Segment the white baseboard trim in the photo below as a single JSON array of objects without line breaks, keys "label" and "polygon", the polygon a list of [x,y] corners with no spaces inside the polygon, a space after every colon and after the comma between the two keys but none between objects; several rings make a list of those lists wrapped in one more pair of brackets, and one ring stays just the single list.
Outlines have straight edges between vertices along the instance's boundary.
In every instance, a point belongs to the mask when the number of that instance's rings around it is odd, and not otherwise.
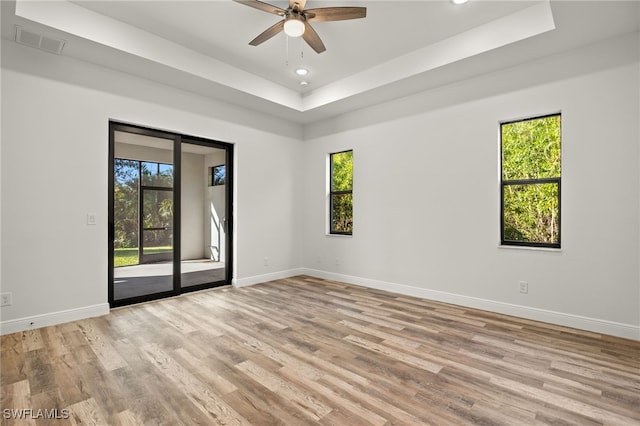
[{"label": "white baseboard trim", "polygon": [[376,289],[447,303],[509,315],[588,331],[636,340],[640,340],[640,326],[621,323],[542,309],[512,304],[417,287],[352,276],[312,269],[303,268],[302,273],[309,276],[343,282],[360,286]]},{"label": "white baseboard trim", "polygon": [[[232,285],[239,288],[275,280],[287,278],[299,275],[307,275],[405,295],[494,312],[604,334],[636,340],[640,340],[640,326],[587,317],[512,304],[400,284],[306,268],[298,268],[233,280]],[[105,303],[96,305],[21,318],[0,322],[0,335],[8,334],[95,317],[109,314],[109,305]]]},{"label": "white baseboard trim", "polygon": [[106,303],[96,305],[38,315],[0,322],[0,335],[10,334],[12,333],[65,323],[84,319],[94,317],[106,315],[109,313],[109,305]]},{"label": "white baseboard trim", "polygon": [[282,279],[305,274],[306,269],[300,268],[295,269],[280,271],[267,274],[237,279],[232,280],[232,285],[239,288],[275,280]]}]

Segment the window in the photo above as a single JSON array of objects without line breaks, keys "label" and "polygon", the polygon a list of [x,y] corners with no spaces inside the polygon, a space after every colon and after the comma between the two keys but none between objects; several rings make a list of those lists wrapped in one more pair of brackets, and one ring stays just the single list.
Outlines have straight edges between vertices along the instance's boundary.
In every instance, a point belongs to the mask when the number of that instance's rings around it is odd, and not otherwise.
[{"label": "window", "polygon": [[329,223],[330,234],[336,234],[351,235],[353,226],[353,206],[352,199],[353,177],[353,150],[330,154],[329,205],[330,216]]},{"label": "window", "polygon": [[214,186],[225,185],[226,177],[226,169],[225,165],[218,165],[220,166],[209,167],[209,186]]},{"label": "window", "polygon": [[165,259],[172,254],[173,247],[173,229],[174,206],[173,199],[174,165],[162,163],[114,158],[114,205],[114,267],[136,265],[150,260]]},{"label": "window", "polygon": [[153,162],[142,161],[140,164],[140,173],[142,177],[142,185],[164,187],[173,187],[173,165]]},{"label": "window", "polygon": [[546,116],[517,121],[501,123],[501,245],[560,248],[561,154],[561,114]]}]

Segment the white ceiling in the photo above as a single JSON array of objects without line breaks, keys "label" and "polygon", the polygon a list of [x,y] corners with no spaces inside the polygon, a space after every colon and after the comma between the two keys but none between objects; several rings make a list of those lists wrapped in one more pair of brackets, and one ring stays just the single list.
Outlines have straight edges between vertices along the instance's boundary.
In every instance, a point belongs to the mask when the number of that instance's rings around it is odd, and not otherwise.
[{"label": "white ceiling", "polygon": [[[293,71],[299,64],[312,71],[309,80],[315,88],[362,71],[420,48],[526,7],[535,2],[488,3],[481,8],[472,3],[464,7],[457,7],[446,1],[442,2],[320,1],[309,0],[306,7],[350,6],[355,5],[368,7],[367,19],[313,24],[328,48],[323,54],[316,54],[299,38],[289,38],[282,33],[258,47],[250,46],[248,42],[281,18],[231,1],[194,1],[127,2],[73,1],[79,5],[137,27],[227,63],[240,69],[248,71],[296,91],[311,91],[312,87],[302,88]],[[289,2],[278,0],[271,3],[286,9]],[[392,14],[402,14],[403,25],[397,25],[399,19]],[[393,40],[402,41],[398,43],[389,40],[391,31]]]},{"label": "white ceiling", "polygon": [[[367,18],[358,20],[314,23],[314,27],[326,45],[328,51],[317,55],[300,39],[290,39],[282,33],[255,48],[247,43],[265,29],[278,21],[279,17],[228,0],[170,1],[2,1],[2,38],[15,40],[16,25],[48,37],[65,39],[62,54],[102,65],[300,123],[310,123],[363,107],[443,85],[613,37],[640,31],[640,1],[500,1],[472,0],[458,7],[447,0],[429,1],[330,1],[308,0],[307,8],[338,6],[367,6]],[[310,70],[307,87],[299,85],[302,78],[293,73],[299,65]],[[270,3],[286,9],[288,2],[278,0]]]},{"label": "white ceiling", "polygon": [[[173,140],[127,132],[123,131],[114,131],[114,142],[117,144],[126,144],[147,147],[164,150],[173,151],[174,144]],[[204,155],[220,152],[224,152],[224,149],[184,142],[181,145],[181,152],[186,152],[195,154]]]}]

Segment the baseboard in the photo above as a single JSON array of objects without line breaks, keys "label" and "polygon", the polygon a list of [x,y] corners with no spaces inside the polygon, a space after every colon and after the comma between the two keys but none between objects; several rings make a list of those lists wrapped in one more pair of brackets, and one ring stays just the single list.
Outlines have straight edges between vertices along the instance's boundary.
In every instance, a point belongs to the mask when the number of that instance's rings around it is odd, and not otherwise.
[{"label": "baseboard", "polygon": [[[307,275],[401,294],[416,297],[484,310],[588,331],[631,339],[640,340],[640,326],[633,325],[518,305],[484,299],[406,285],[312,269],[306,268],[298,268],[233,280],[233,287],[243,287],[275,280],[301,275]],[[105,315],[109,314],[109,304],[96,305],[22,318],[0,322],[0,335],[7,334]]]},{"label": "baseboard", "polygon": [[43,327],[56,325],[88,318],[106,315],[109,313],[109,305],[106,303],[96,305],[38,315],[0,322],[0,335],[9,334]]},{"label": "baseboard", "polygon": [[304,274],[306,270],[302,268],[281,271],[260,275],[237,279],[232,280],[232,285],[235,287],[244,287],[266,282],[275,280],[282,279]]},{"label": "baseboard", "polygon": [[319,278],[327,279],[385,291],[468,307],[554,324],[604,334],[636,340],[640,340],[640,326],[615,322],[565,313],[512,304],[428,289],[347,275],[312,269],[302,268],[303,274]]}]

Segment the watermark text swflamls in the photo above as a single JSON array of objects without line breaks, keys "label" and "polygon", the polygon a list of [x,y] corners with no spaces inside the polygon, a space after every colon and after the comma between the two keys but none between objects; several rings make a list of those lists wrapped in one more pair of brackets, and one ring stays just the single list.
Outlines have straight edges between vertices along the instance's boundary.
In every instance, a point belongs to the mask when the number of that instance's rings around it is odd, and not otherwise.
[{"label": "watermark text swflamls", "polygon": [[70,415],[69,409],[2,409],[2,417],[5,419],[21,419],[23,420],[32,419],[36,420],[41,419],[55,420],[56,419],[69,419]]}]

